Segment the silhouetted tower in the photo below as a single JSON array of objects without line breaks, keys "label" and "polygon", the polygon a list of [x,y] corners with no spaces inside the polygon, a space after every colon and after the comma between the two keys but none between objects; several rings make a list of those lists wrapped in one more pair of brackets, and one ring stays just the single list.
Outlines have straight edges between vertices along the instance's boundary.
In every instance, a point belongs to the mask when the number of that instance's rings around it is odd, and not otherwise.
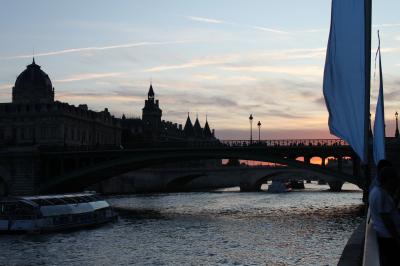
[{"label": "silhouetted tower", "polygon": [[144,130],[145,130],[147,134],[151,134],[153,138],[156,138],[160,130],[161,125],[161,121],[162,111],[159,107],[159,100],[155,100],[155,94],[151,83],[150,86],[148,93],[148,98],[145,102],[145,106],[142,110],[142,119],[144,126]]},{"label": "silhouetted tower", "polygon": [[400,133],[399,135],[398,120],[398,112],[396,111],[395,115],[396,121],[396,125],[395,138],[399,138]]},{"label": "silhouetted tower", "polygon": [[194,133],[196,138],[203,138],[203,130],[201,126],[197,116],[196,115],[196,120],[194,126]]},{"label": "silhouetted tower", "polygon": [[195,133],[194,135],[194,129],[188,112],[188,116],[184,127],[184,131],[185,137],[190,138],[194,137]]},{"label": "silhouetted tower", "polygon": [[212,139],[213,137],[213,135],[211,131],[209,126],[207,117],[206,116],[206,121],[203,131],[203,135],[205,139]]},{"label": "silhouetted tower", "polygon": [[18,76],[16,80],[15,85],[12,90],[12,103],[54,103],[54,88],[52,87],[52,83],[48,75],[43,71],[42,71],[40,66],[36,64],[34,58],[33,59],[32,64],[28,65],[26,69]]}]

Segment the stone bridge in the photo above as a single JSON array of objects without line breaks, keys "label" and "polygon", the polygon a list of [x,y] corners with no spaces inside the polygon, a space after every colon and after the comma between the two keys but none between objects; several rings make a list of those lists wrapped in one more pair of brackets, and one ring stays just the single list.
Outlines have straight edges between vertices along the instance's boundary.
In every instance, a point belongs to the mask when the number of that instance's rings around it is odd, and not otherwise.
[{"label": "stone bridge", "polygon": [[[162,164],[189,160],[220,159],[234,158],[258,161],[271,162],[294,168],[309,170],[355,184],[362,188],[365,187],[365,182],[360,176],[359,161],[350,147],[341,140],[269,140],[257,142],[235,140],[233,141],[199,142],[164,142],[141,144],[136,147],[93,147],[89,146],[75,147],[24,147],[4,148],[0,150],[0,194],[7,190],[9,194],[29,194],[77,191],[84,189],[90,185],[125,173]],[[386,149],[388,158],[400,171],[400,141],[396,138],[386,138]],[[350,158],[353,162],[353,173],[349,174],[342,171],[342,164],[343,158]],[[324,167],[325,159],[330,157],[337,158],[338,168],[334,170]],[[322,165],[314,165],[309,162],[314,157],[319,157],[322,161]]]},{"label": "stone bridge", "polygon": [[284,180],[325,180],[330,186],[335,185],[338,190],[344,182],[329,175],[314,172],[310,170],[277,165],[263,166],[250,166],[242,165],[240,166],[230,166],[208,167],[206,170],[198,167],[166,167],[146,168],[124,174],[104,181],[91,187],[91,189],[107,194],[123,194],[149,192],[171,192],[205,190],[220,188],[236,187],[240,187],[241,191],[261,191],[261,186],[268,181],[277,179]]},{"label": "stone bridge", "polygon": [[[364,181],[360,178],[359,163],[357,158],[351,148],[341,140],[333,139],[311,140],[269,140],[253,142],[242,140],[206,142],[169,142],[141,143],[137,146],[129,147],[92,147],[88,146],[76,147],[18,147],[10,149],[1,149],[0,154],[0,184],[11,194],[28,194],[78,191],[84,189],[88,186],[124,173],[165,163],[172,163],[187,160],[220,159],[236,158],[241,159],[276,163],[285,166],[313,171],[322,174],[332,176],[341,180],[353,183],[361,187],[365,186]],[[342,173],[342,158],[352,158],[354,167],[353,174]],[[337,171],[324,167],[325,158],[334,157],[339,162]],[[314,156],[322,159],[322,165],[314,165],[309,162]]]}]

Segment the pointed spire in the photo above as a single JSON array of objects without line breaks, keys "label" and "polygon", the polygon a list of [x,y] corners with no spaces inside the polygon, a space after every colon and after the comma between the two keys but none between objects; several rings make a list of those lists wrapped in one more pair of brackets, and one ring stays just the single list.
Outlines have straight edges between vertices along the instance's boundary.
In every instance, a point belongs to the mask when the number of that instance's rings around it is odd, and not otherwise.
[{"label": "pointed spire", "polygon": [[194,135],[194,131],[193,126],[189,115],[189,111],[188,114],[188,115],[184,128],[184,132],[186,137],[193,137]]},{"label": "pointed spire", "polygon": [[208,118],[206,114],[206,120],[205,125],[203,130],[203,134],[206,139],[208,139],[212,138],[212,133],[209,126],[208,122]]},{"label": "pointed spire", "polygon": [[152,86],[152,82],[151,81],[148,93],[148,98],[150,99],[154,99],[155,94]]},{"label": "pointed spire", "polygon": [[33,59],[32,64],[35,65],[35,50],[33,47],[33,54],[32,55]]},{"label": "pointed spire", "polygon": [[201,127],[200,123],[198,119],[198,114],[196,114],[196,118],[194,126],[194,132],[196,137],[198,138],[202,138],[203,136],[203,129]]}]

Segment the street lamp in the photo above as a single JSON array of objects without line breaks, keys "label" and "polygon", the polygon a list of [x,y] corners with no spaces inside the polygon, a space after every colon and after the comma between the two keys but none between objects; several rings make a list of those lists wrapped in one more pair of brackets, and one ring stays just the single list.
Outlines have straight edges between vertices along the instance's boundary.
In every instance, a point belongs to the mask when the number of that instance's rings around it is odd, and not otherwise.
[{"label": "street lamp", "polygon": [[398,121],[398,113],[396,110],[395,114],[396,122],[396,126],[395,137],[398,138],[399,136]]},{"label": "street lamp", "polygon": [[253,117],[251,113],[249,117],[250,127],[250,144],[252,144],[252,127]]},{"label": "street lamp", "polygon": [[259,136],[258,140],[260,144],[260,133],[261,123],[259,120],[257,124],[258,128],[258,134],[259,132],[258,136],[259,134],[258,138]]}]

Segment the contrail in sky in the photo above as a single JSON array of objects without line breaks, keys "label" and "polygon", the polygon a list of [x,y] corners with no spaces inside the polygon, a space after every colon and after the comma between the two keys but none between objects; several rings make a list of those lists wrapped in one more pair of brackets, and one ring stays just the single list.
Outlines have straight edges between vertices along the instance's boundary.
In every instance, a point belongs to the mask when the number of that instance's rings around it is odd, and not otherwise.
[{"label": "contrail in sky", "polygon": [[271,28],[257,26],[253,26],[252,28],[258,30],[269,32],[281,34],[289,34],[289,32],[279,30]]},{"label": "contrail in sky", "polygon": [[[127,48],[137,47],[150,46],[160,45],[177,44],[191,42],[189,41],[168,41],[164,42],[142,42],[122,44],[117,45],[105,46],[98,46],[78,48],[65,49],[56,51],[45,52],[39,53],[35,53],[35,57],[51,56],[56,55],[61,55],[63,54],[74,53],[92,51],[99,51],[116,49]],[[30,55],[24,54],[26,55],[18,55],[6,57],[0,57],[0,60],[21,59],[22,58],[32,58],[32,54],[28,54]]]},{"label": "contrail in sky", "polygon": [[191,20],[196,21],[211,23],[218,24],[223,23],[227,23],[225,22],[224,21],[215,19],[202,17],[190,16],[186,16],[186,18]]},{"label": "contrail in sky", "polygon": [[247,25],[241,25],[235,22],[230,22],[222,20],[212,18],[193,16],[185,16],[185,18],[190,20],[195,21],[207,23],[218,24],[224,24],[248,27],[253,29],[262,31],[280,34],[288,34],[288,32],[272,28],[266,27],[257,26]]}]

